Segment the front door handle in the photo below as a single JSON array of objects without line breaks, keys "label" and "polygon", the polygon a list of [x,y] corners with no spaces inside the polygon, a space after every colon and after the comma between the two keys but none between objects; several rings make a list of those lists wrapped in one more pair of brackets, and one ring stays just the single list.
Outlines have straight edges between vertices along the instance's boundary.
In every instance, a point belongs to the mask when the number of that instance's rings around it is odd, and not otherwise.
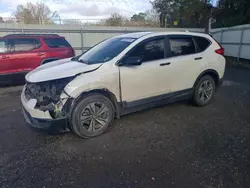
[{"label": "front door handle", "polygon": [[45,55],[43,54],[45,53],[39,53],[36,55],[41,56]]},{"label": "front door handle", "polygon": [[1,56],[1,59],[8,59],[10,57],[8,56]]},{"label": "front door handle", "polygon": [[169,62],[165,63],[161,63],[160,66],[166,66],[172,64]]},{"label": "front door handle", "polygon": [[195,60],[200,60],[204,58],[202,57],[199,57],[195,58]]}]

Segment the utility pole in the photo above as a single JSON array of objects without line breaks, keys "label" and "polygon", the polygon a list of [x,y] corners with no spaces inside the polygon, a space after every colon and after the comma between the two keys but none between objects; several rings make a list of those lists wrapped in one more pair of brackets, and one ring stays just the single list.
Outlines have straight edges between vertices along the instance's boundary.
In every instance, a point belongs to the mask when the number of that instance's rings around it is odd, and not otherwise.
[{"label": "utility pole", "polygon": [[213,5],[210,4],[206,4],[209,14],[207,17],[207,20],[205,21],[207,21],[205,25],[205,31],[206,33],[210,33],[211,29],[211,21],[213,14]]},{"label": "utility pole", "polygon": [[213,18],[213,8],[211,8],[210,13],[210,15],[208,25],[208,33],[210,34],[211,33],[212,25],[212,24],[216,22],[216,19]]},{"label": "utility pole", "polygon": [[213,8],[209,6],[210,10],[210,14],[208,24],[208,34],[212,33],[211,32],[211,28],[212,20],[213,13],[212,10]]},{"label": "utility pole", "polygon": [[59,21],[60,26],[61,24],[61,19],[60,15],[58,15]]},{"label": "utility pole", "polygon": [[167,27],[167,14],[165,14],[165,18],[164,21],[165,19],[164,26],[166,29]]}]

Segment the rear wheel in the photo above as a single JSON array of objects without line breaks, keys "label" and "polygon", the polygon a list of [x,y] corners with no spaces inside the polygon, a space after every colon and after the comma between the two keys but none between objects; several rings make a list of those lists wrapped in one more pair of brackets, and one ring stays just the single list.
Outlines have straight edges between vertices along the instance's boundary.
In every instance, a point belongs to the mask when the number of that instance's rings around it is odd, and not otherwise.
[{"label": "rear wheel", "polygon": [[77,103],[72,113],[72,117],[71,121],[72,125],[72,129],[75,133],[81,137],[86,138],[97,136],[103,133],[112,123],[114,119],[114,107],[111,101],[106,97],[100,94],[95,94],[87,96]]},{"label": "rear wheel", "polygon": [[215,92],[216,87],[215,86],[215,82],[213,78],[211,76],[207,75],[205,76],[203,76],[197,83],[195,87],[194,96],[194,101],[196,105],[200,106],[204,106],[208,105],[211,101]]}]

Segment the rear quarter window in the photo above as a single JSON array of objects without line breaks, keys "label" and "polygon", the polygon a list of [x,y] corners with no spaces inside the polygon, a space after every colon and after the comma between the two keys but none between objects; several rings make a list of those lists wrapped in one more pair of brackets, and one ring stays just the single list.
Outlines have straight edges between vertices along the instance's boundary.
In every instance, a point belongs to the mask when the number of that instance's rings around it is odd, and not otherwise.
[{"label": "rear quarter window", "polygon": [[210,46],[211,42],[211,41],[203,37],[194,36],[194,39],[198,47],[197,51],[199,52],[203,52],[204,51]]},{"label": "rear quarter window", "polygon": [[0,53],[4,53],[7,52],[7,47],[6,40],[2,39],[0,39]]},{"label": "rear quarter window", "polygon": [[44,38],[45,43],[51,48],[61,48],[65,47],[69,48],[70,47],[71,49],[71,45],[63,38]]}]

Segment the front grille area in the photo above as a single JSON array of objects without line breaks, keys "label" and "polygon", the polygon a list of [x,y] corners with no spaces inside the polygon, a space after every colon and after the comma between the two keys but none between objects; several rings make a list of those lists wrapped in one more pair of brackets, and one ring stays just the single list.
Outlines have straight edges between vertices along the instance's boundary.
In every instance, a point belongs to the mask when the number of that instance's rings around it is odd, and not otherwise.
[{"label": "front grille area", "polygon": [[35,95],[36,85],[35,84],[31,84],[27,83],[26,85],[25,92],[25,96],[27,100],[29,100],[33,98],[37,99],[36,98],[36,93]]},{"label": "front grille area", "polygon": [[34,99],[38,100],[37,101],[37,103],[36,107],[40,109],[45,109],[49,108],[49,109],[53,108],[53,106],[59,102],[60,98],[60,96],[64,88],[73,78],[74,77],[69,77],[71,78],[66,78],[55,80],[48,81],[36,83],[26,83],[25,96],[27,100]]},{"label": "front grille area", "polygon": [[50,82],[44,82],[40,83],[27,83],[25,91],[25,98],[26,96],[27,100],[32,99],[36,99],[37,101],[37,106],[45,106],[51,103],[52,102],[56,103],[55,102],[59,101],[61,91],[57,91],[56,85],[54,83]]}]

